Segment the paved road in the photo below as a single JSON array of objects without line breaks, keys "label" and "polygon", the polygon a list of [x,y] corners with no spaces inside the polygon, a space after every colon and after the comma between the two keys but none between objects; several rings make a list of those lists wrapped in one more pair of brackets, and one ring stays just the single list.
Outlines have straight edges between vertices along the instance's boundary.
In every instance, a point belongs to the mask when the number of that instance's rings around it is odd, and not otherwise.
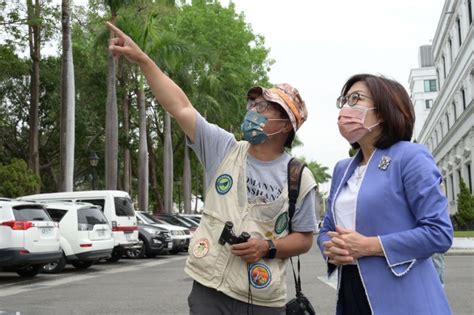
[{"label": "paved road", "polygon": [[[60,275],[48,275],[42,274],[33,280],[22,280],[13,273],[0,273],[0,314],[136,314],[187,314],[187,299],[191,285],[191,279],[183,273],[186,254],[182,254],[175,256],[164,256],[153,259],[135,260],[122,260],[115,264],[105,263],[98,264],[85,271],[78,271],[71,267]],[[474,256],[447,256],[446,289],[454,314],[469,315],[474,314]],[[335,292],[335,280],[327,282],[323,263],[318,253],[314,250],[302,258],[303,291],[313,303],[318,314],[334,314]],[[294,295],[292,274],[288,273],[289,294]]]}]

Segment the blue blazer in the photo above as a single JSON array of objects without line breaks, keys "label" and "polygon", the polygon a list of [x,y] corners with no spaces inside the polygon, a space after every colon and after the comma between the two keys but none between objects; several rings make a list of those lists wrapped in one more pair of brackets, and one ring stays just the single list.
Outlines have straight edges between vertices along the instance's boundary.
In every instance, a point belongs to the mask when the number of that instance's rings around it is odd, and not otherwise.
[{"label": "blue blazer", "polygon": [[[372,256],[359,258],[357,264],[370,306],[373,314],[414,314],[418,315],[429,314],[452,314],[446,296],[430,257],[435,253],[448,251],[452,243],[453,230],[448,211],[448,201],[440,189],[441,177],[437,167],[431,155],[423,145],[402,141],[386,149],[377,149],[370,160],[358,194],[356,208],[355,230],[365,236],[378,236],[386,257]],[[323,242],[329,240],[328,231],[335,231],[334,202],[342,188],[351,176],[363,156],[359,151],[355,157],[338,162],[334,171],[326,215],[318,239],[319,248],[323,251]],[[336,266],[328,263],[328,276],[336,270]],[[340,302],[338,301],[337,314],[341,314]]]}]

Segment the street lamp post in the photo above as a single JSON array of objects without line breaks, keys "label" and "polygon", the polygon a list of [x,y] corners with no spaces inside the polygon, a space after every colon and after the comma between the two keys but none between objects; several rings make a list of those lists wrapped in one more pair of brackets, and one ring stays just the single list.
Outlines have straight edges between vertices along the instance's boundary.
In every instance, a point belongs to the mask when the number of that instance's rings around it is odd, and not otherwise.
[{"label": "street lamp post", "polygon": [[95,151],[91,151],[89,158],[89,161],[92,168],[92,190],[95,190],[96,188],[96,169],[98,162],[99,158],[96,153]]}]

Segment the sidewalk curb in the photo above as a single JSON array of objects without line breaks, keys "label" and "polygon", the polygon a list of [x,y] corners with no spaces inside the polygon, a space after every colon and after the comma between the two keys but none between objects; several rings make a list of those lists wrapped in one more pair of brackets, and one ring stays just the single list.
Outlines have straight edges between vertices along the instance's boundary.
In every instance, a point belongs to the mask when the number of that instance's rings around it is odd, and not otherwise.
[{"label": "sidewalk curb", "polygon": [[446,255],[451,256],[461,256],[474,255],[474,248],[452,248],[446,252]]}]

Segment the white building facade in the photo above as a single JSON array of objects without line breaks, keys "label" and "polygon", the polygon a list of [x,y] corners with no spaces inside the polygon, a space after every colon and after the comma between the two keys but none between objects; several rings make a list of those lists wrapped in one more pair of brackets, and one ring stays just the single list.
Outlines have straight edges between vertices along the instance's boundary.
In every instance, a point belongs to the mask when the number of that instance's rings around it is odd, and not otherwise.
[{"label": "white building facade", "polygon": [[457,213],[456,199],[460,189],[459,184],[461,177],[472,193],[473,189],[474,167],[473,168],[474,152],[474,13],[472,0],[446,0],[440,18],[432,45],[432,51],[438,87],[438,94],[418,136],[417,141],[426,145],[431,151],[442,174],[446,194],[449,200],[450,214]]},{"label": "white building facade", "polygon": [[419,135],[433,105],[438,92],[438,86],[436,72],[433,61],[431,45],[421,46],[419,53],[419,68],[413,69],[410,71],[409,82],[409,86],[411,94],[411,98],[414,108],[416,118],[415,123],[413,137],[415,141],[419,142]]}]

